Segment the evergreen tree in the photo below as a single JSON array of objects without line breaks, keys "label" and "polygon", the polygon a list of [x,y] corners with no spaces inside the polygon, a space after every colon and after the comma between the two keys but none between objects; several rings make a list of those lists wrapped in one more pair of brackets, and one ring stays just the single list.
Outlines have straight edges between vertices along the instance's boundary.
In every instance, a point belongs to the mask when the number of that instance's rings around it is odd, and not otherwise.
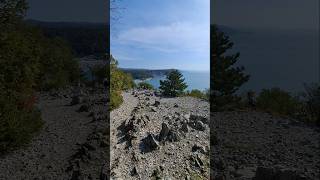
[{"label": "evergreen tree", "polygon": [[164,95],[174,97],[178,96],[183,94],[184,90],[188,87],[186,83],[184,81],[183,75],[177,70],[173,70],[167,75],[166,80],[160,80],[160,87],[159,87],[163,94]]},{"label": "evergreen tree", "polygon": [[226,52],[233,47],[233,42],[230,42],[229,37],[222,32],[214,25],[211,28],[211,73],[211,84],[212,82],[211,99],[216,106],[222,106],[226,104],[225,103],[236,100],[234,94],[239,88],[242,85],[249,80],[249,75],[244,73],[244,67],[240,66],[241,67],[236,67],[235,65],[239,59],[240,53],[230,54]]}]

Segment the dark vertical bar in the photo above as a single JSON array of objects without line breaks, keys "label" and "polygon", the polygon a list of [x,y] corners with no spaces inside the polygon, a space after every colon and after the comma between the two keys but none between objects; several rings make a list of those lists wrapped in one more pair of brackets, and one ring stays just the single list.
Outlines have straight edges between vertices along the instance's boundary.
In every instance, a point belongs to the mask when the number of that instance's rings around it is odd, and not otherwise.
[{"label": "dark vertical bar", "polygon": [[108,104],[106,108],[108,109],[107,120],[107,137],[107,143],[108,145],[106,150],[107,158],[106,156],[107,162],[106,160],[107,165],[106,166],[107,168],[106,173],[107,171],[107,175],[105,178],[103,175],[99,178],[102,180],[109,180],[110,178],[110,158],[111,160],[110,153],[111,150],[110,145],[110,111],[111,111],[109,106],[108,106],[110,103],[110,62],[111,53],[110,55],[110,0],[107,0],[106,3],[106,12],[107,10],[106,19],[107,25],[106,30],[107,30],[106,48],[106,52],[107,68],[108,72],[107,77],[106,87],[107,91],[106,92],[107,100],[107,104]]}]

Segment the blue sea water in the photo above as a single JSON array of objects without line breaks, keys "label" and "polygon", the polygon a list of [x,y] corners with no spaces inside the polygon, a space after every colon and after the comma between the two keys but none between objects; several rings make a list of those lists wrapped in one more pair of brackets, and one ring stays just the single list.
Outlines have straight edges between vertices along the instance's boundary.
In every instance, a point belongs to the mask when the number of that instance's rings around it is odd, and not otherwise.
[{"label": "blue sea water", "polygon": [[[189,71],[181,70],[180,72],[182,73],[184,78],[185,78],[185,83],[188,85],[187,90],[197,89],[202,91],[210,88],[210,72],[208,71]],[[157,76],[150,79],[145,80],[145,82],[152,84],[155,88],[159,88],[160,84],[160,80],[163,80],[167,77],[163,76]],[[136,80],[136,82],[139,82],[139,80]]]}]

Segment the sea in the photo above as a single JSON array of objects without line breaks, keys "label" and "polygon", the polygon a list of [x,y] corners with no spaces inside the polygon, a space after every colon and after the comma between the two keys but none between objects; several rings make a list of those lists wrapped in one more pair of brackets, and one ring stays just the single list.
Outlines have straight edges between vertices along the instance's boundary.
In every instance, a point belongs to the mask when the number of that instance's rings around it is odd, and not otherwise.
[{"label": "sea", "polygon": [[224,30],[234,44],[234,46],[229,52],[240,52],[240,57],[236,65],[245,66],[245,72],[250,75],[250,80],[240,88],[239,92],[244,92],[248,90],[260,91],[261,89],[266,88],[278,87],[284,90],[295,93],[304,91],[304,83],[320,83],[320,70],[319,47],[319,31],[313,30],[275,30],[239,29],[235,28],[231,30],[225,29]]},{"label": "sea", "polygon": [[[190,90],[197,89],[203,91],[210,88],[210,71],[193,71],[179,70],[182,74],[185,80],[185,82],[188,86],[186,90]],[[135,82],[138,83],[142,81],[146,82],[152,85],[153,85],[154,88],[158,89],[160,86],[160,80],[163,80],[167,77],[165,76],[155,76],[155,77],[144,80],[142,80],[136,79]]]}]

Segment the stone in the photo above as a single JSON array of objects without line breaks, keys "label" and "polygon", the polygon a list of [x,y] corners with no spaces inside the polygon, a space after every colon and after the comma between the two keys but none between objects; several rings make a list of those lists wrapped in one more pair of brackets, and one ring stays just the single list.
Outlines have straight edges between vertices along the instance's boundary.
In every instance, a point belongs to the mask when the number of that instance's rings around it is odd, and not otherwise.
[{"label": "stone", "polygon": [[157,149],[159,145],[159,142],[155,139],[154,135],[150,134],[147,134],[149,135],[143,140],[144,142],[146,152],[147,152]]},{"label": "stone", "polygon": [[139,175],[135,166],[131,171],[131,176],[135,176]]},{"label": "stone", "polygon": [[168,140],[172,142],[175,142],[180,141],[180,137],[178,133],[179,132],[173,131],[175,130],[170,130],[168,134],[167,139]]},{"label": "stone", "polygon": [[206,127],[201,121],[197,121],[196,123],[195,121],[195,129],[200,130],[198,131],[203,131],[207,128]]},{"label": "stone", "polygon": [[190,132],[189,131],[188,124],[187,123],[183,123],[183,124],[181,128],[182,131],[186,133]]},{"label": "stone", "polygon": [[183,117],[187,120],[191,119],[190,118],[190,114],[185,114]]},{"label": "stone", "polygon": [[192,148],[192,152],[196,152],[199,151],[201,153],[205,154],[206,152],[205,147],[203,147],[203,146],[199,144],[195,144]]},{"label": "stone", "polygon": [[158,101],[156,100],[154,104],[155,107],[158,107],[160,105],[160,101]]},{"label": "stone", "polygon": [[205,124],[206,124],[210,123],[208,122],[208,118],[205,117],[200,115],[191,114],[190,116],[190,120],[195,121],[200,121]]},{"label": "stone", "polygon": [[161,141],[165,140],[168,135],[170,130],[167,124],[166,123],[162,123],[162,128],[159,135],[159,140]]}]

